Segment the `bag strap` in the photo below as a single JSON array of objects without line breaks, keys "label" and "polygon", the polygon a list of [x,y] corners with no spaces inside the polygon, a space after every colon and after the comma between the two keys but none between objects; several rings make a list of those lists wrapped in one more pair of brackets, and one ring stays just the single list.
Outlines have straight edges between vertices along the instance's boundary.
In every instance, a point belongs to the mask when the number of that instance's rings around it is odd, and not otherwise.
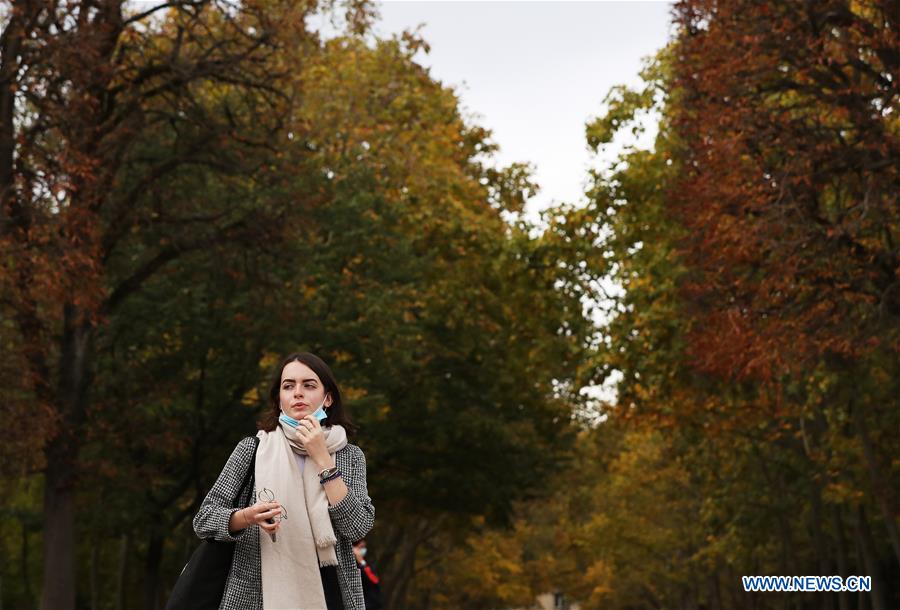
[{"label": "bag strap", "polygon": [[246,492],[252,493],[253,480],[254,480],[256,454],[259,443],[259,437],[254,436],[252,437],[248,437],[253,439],[254,446],[253,453],[249,466],[237,494],[232,503],[232,508],[238,508]]}]

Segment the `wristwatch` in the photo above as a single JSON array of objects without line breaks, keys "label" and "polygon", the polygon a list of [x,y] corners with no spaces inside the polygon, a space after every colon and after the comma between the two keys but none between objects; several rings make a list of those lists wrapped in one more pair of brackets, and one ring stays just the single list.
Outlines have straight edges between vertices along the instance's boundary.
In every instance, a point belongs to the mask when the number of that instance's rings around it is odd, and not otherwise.
[{"label": "wristwatch", "polygon": [[338,467],[336,465],[335,467],[329,468],[324,469],[318,473],[320,480],[325,479],[333,475],[338,471]]}]

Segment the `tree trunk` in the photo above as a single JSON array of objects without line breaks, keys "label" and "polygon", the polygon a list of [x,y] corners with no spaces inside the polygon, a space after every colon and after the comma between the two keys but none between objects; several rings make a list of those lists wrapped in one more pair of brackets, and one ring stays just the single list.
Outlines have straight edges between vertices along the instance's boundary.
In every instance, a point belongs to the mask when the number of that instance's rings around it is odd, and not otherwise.
[{"label": "tree trunk", "polygon": [[[20,60],[22,49],[28,38],[29,30],[28,25],[38,7],[17,6],[15,10],[4,11],[8,20],[0,38],[3,46],[0,50],[0,229],[5,230],[10,223],[8,215],[14,215],[17,207],[15,166],[16,126],[15,116],[16,98],[16,78],[21,69]],[[21,224],[20,220],[12,219],[15,224]]]},{"label": "tree trunk", "polygon": [[890,499],[887,495],[889,487],[885,485],[878,462],[862,408],[858,404],[854,405],[852,401],[849,407],[852,412],[853,419],[861,440],[864,454],[875,497],[882,515],[895,558],[900,566],[900,537]]},{"label": "tree trunk", "polygon": [[92,326],[81,319],[82,313],[73,305],[65,305],[64,310],[64,327],[59,366],[59,388],[57,395],[60,417],[58,434],[48,443],[46,453],[44,507],[43,581],[41,609],[46,610],[75,610],[75,535],[74,479],[77,474],[75,464],[84,417],[88,376],[88,355],[92,337]]},{"label": "tree trunk", "polygon": [[22,528],[22,550],[21,565],[24,595],[26,599],[32,601],[29,605],[32,609],[34,606],[33,602],[34,596],[32,592],[28,564],[28,555],[29,551],[28,540],[29,529],[30,527],[29,520],[23,517],[21,522]]},{"label": "tree trunk", "polygon": [[41,610],[75,610],[74,531],[74,510],[71,483],[73,472],[71,461],[57,445],[48,453],[44,499],[43,577],[41,601]]},{"label": "tree trunk", "polygon": [[398,559],[403,529],[403,524],[399,520],[389,519],[385,520],[384,514],[391,513],[390,509],[382,508],[382,521],[386,525],[380,526],[378,539],[382,545],[378,552],[379,562],[379,572],[381,579],[381,586],[385,607],[389,609],[393,607],[391,603],[395,579],[395,573],[399,564]]},{"label": "tree trunk", "polygon": [[159,595],[159,570],[162,557],[164,543],[164,539],[159,533],[155,532],[151,535],[148,545],[147,556],[145,564],[144,579],[144,597],[143,604],[144,610],[154,610],[158,607]]},{"label": "tree trunk", "polygon": [[385,607],[389,609],[397,609],[405,607],[404,603],[408,584],[411,577],[417,545],[413,545],[412,536],[403,539],[400,544],[388,550],[390,561],[382,579],[385,585],[383,590],[384,594]]},{"label": "tree trunk", "polygon": [[125,606],[125,596],[128,560],[130,553],[130,537],[126,534],[122,536],[120,544],[119,571],[116,583],[115,610],[124,610]]},{"label": "tree trunk", "polygon": [[856,512],[856,536],[860,546],[866,572],[872,579],[872,591],[866,594],[870,599],[874,610],[888,610],[885,595],[883,578],[881,576],[880,564],[878,560],[875,544],[868,523],[863,506],[859,505]]},{"label": "tree trunk", "polygon": [[394,528],[387,537],[388,546],[383,555],[387,561],[382,561],[383,575],[385,608],[392,609],[398,609],[406,607],[406,598],[409,586],[414,573],[416,551],[424,541],[435,533],[440,526],[440,518],[428,519],[421,518],[410,522],[395,523]]},{"label": "tree trunk", "polygon": [[[822,528],[822,505],[821,490],[817,481],[813,481],[810,487],[810,528],[818,563],[819,575],[832,575],[832,565],[828,553],[828,546]],[[824,603],[822,607],[828,610],[835,610],[835,596],[824,592]]]},{"label": "tree trunk", "polygon": [[[837,558],[838,573],[842,578],[846,578],[849,574],[849,563],[844,532],[844,528],[839,505],[833,505],[832,509],[835,532],[835,537],[837,545]],[[848,592],[838,592],[838,601],[840,610],[850,610],[850,600]]]},{"label": "tree trunk", "polygon": [[390,609],[398,609],[407,607],[406,603],[406,599],[410,582],[412,578],[414,563],[414,559],[416,547],[410,544],[400,556],[401,562],[393,574],[394,580],[387,589],[385,597],[386,607]]},{"label": "tree trunk", "polygon": [[717,559],[716,565],[716,569],[712,571],[709,577],[709,586],[710,604],[713,610],[726,610],[722,600],[720,584],[720,563]]},{"label": "tree trunk", "polygon": [[98,581],[98,566],[97,566],[99,559],[99,541],[95,540],[91,547],[90,562],[90,586],[91,610],[100,610],[100,605]]}]

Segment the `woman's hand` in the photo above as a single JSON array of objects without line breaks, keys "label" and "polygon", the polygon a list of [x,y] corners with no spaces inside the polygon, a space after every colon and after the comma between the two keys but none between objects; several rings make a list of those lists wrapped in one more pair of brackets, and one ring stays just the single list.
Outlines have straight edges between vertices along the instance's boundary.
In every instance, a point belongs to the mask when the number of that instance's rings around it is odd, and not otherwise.
[{"label": "woman's hand", "polygon": [[[238,520],[238,524],[244,527],[248,527],[254,524],[258,525],[265,531],[271,535],[278,531],[280,527],[280,517],[282,513],[281,505],[277,502],[258,502],[239,511],[241,514]],[[273,521],[271,524],[269,520]]]},{"label": "woman's hand", "polygon": [[299,424],[296,429],[299,438],[306,450],[310,458],[322,469],[329,468],[334,466],[333,458],[328,452],[323,431],[317,418],[312,415],[307,415],[301,419]]}]

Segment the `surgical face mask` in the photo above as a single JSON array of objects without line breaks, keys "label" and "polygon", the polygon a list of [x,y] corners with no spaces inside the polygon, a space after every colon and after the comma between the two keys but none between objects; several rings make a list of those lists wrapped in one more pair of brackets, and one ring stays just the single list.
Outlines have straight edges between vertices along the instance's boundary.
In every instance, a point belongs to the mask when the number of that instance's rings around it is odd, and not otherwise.
[{"label": "surgical face mask", "polygon": [[[295,428],[299,425],[299,421],[287,415],[282,410],[279,420],[292,427]],[[319,407],[313,414],[320,423],[328,416],[324,408],[325,398],[323,400]]]},{"label": "surgical face mask", "polygon": [[367,552],[367,548],[365,547],[361,547],[359,550],[362,557],[365,557]]},{"label": "surgical face mask", "polygon": [[324,408],[324,399],[322,404],[313,414],[318,420],[320,422],[327,418],[327,414]]}]

